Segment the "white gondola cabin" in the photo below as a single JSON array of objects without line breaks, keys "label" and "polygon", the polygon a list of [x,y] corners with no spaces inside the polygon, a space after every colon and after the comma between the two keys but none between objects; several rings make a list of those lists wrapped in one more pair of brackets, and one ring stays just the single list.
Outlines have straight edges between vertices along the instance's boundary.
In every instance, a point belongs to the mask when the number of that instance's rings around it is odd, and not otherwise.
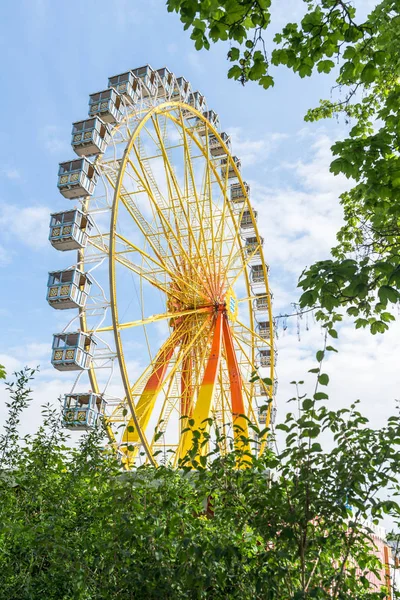
[{"label": "white gondola cabin", "polygon": [[65,211],[51,214],[49,239],[53,247],[59,250],[64,251],[79,249],[86,247],[89,234],[93,226],[90,216],[77,209],[69,211]]},{"label": "white gondola cabin", "polygon": [[[203,116],[207,119],[214,128],[218,129],[219,125],[219,118],[217,113],[213,110],[203,111]],[[206,123],[202,119],[198,118],[195,125],[197,133],[202,136],[206,136],[207,130]]]},{"label": "white gondola cabin", "polygon": [[263,265],[259,264],[255,265],[251,265],[251,281],[254,283],[263,283],[265,282]]},{"label": "white gondola cabin", "polygon": [[62,163],[60,163],[58,175],[58,187],[61,194],[67,198],[76,198],[93,195],[98,178],[98,173],[95,167],[86,157]]},{"label": "white gondola cabin", "polygon": [[245,210],[243,212],[240,224],[240,228],[243,230],[254,230],[254,221],[257,221],[257,211],[251,210]]},{"label": "white gondola cabin", "polygon": [[74,151],[80,156],[89,156],[104,153],[111,138],[110,132],[107,126],[98,116],[91,119],[88,119],[73,123],[72,134],[72,139],[71,143]]},{"label": "white gondola cabin", "polygon": [[230,189],[230,197],[232,203],[239,203],[244,202],[249,195],[250,191],[250,186],[245,182],[243,182],[243,186],[245,190],[245,194],[241,184],[238,182],[231,184]]},{"label": "white gondola cabin", "polygon": [[173,92],[173,98],[175,99],[180,98],[184,102],[188,98],[191,93],[191,86],[189,82],[183,77],[178,77],[175,81],[175,86]]},{"label": "white gondola cabin", "polygon": [[108,89],[89,95],[89,116],[100,116],[104,122],[112,124],[119,123],[122,118],[122,100],[120,95],[114,88],[108,88]]},{"label": "white gondola cabin", "polygon": [[262,367],[267,367],[271,365],[271,350],[269,349],[263,349],[259,351],[258,357],[259,361],[259,365]]},{"label": "white gondola cabin", "polygon": [[114,88],[118,93],[121,96],[129,102],[129,103],[134,104],[139,100],[140,96],[140,86],[139,81],[132,71],[126,72],[109,78],[108,83],[109,88]]},{"label": "white gondola cabin", "polygon": [[266,295],[264,294],[258,294],[254,295],[256,296],[254,303],[254,309],[258,311],[263,312],[268,311],[268,299]]},{"label": "white gondola cabin", "polygon": [[92,280],[89,274],[83,272],[76,268],[71,268],[61,271],[50,272],[48,280],[47,301],[54,308],[58,309],[81,308],[85,306],[92,283]]},{"label": "white gondola cabin", "polygon": [[[215,157],[223,156],[227,154],[226,150],[222,145],[217,137],[210,133],[209,140],[209,146],[210,154]],[[231,140],[229,135],[224,132],[221,132],[220,136],[225,145],[228,149],[229,152],[231,148]]]},{"label": "white gondola cabin", "polygon": [[267,389],[263,385],[259,385],[258,391],[258,395],[264,397],[268,397],[269,393]]},{"label": "white gondola cabin", "polygon": [[144,86],[142,88],[142,95],[145,97],[149,96],[152,97],[156,96],[157,90],[156,73],[149,65],[145,65],[145,66],[138,68],[132,70],[135,76],[139,78],[143,82]]},{"label": "white gondola cabin", "polygon": [[61,371],[82,370],[89,368],[94,354],[96,343],[90,334],[79,332],[63,333],[53,335],[52,357],[51,362],[56,369]]},{"label": "white gondola cabin", "polygon": [[174,87],[174,77],[172,73],[166,67],[157,70],[158,77],[156,78],[158,90],[158,97],[170,97],[173,91]]},{"label": "white gondola cabin", "polygon": [[261,236],[258,241],[257,237],[250,237],[246,238],[246,251],[248,255],[252,255],[255,257],[260,255],[260,247],[262,247],[264,243],[264,240]]},{"label": "white gondola cabin", "polygon": [[266,408],[259,408],[258,411],[258,421],[260,425],[265,425],[267,420],[267,415],[268,409]]},{"label": "white gondola cabin", "polygon": [[259,321],[257,327],[257,332],[258,336],[264,339],[270,339],[270,325],[269,321]]},{"label": "white gondola cabin", "polygon": [[210,111],[205,111],[204,110],[203,115],[213,126],[213,127],[218,128],[219,124],[219,117],[217,113],[213,110],[208,110]]},{"label": "white gondola cabin", "polygon": [[236,173],[232,163],[233,162],[240,173],[241,165],[241,161],[237,156],[232,156],[232,161],[226,157],[221,158],[221,176],[224,178],[228,177],[228,179],[236,177]]},{"label": "white gondola cabin", "polygon": [[[197,91],[190,93],[190,94],[187,100],[187,104],[196,110],[200,112],[204,111],[206,105],[206,101],[204,96]],[[192,114],[190,110],[183,110],[183,114],[189,119],[197,119],[196,115]]]},{"label": "white gondola cabin", "polygon": [[85,431],[95,429],[99,421],[105,413],[106,403],[104,399],[101,395],[90,392],[86,393],[69,394],[64,396],[63,417],[63,424],[66,428],[81,431]]}]

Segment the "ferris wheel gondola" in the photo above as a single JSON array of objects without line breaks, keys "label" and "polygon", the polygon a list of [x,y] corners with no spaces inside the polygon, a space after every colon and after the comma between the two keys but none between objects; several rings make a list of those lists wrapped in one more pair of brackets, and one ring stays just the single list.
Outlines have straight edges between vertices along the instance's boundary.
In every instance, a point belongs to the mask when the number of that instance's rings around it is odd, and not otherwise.
[{"label": "ferris wheel gondola", "polygon": [[[257,213],[250,204],[250,187],[241,179],[241,159],[230,154],[231,140],[227,133],[219,131],[219,115],[207,107],[205,97],[182,77],[177,78],[166,68],[155,70],[148,65],[109,78],[107,89],[90,95],[89,118],[73,123],[72,146],[79,158],[60,163],[58,187],[65,198],[78,200],[78,207],[51,215],[50,242],[59,250],[77,249],[77,260],[69,269],[49,273],[48,302],[55,308],[74,308],[78,311],[62,332],[54,335],[52,362],[58,370],[79,371],[73,390],[65,396],[64,423],[68,428],[80,430],[94,428],[102,417],[112,444],[120,451],[127,468],[142,461],[178,463],[194,441],[189,427],[208,430],[211,417],[223,428],[239,428],[250,439],[248,423],[270,426],[274,405],[275,357],[273,320],[267,266],[263,254],[264,239],[258,234]],[[88,378],[86,391],[76,392],[75,387],[84,385],[84,377]]]}]

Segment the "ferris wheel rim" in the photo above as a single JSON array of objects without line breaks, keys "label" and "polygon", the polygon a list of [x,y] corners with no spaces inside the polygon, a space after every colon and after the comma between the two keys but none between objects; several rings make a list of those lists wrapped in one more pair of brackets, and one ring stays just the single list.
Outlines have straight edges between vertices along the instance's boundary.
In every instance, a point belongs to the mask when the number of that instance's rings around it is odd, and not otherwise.
[{"label": "ferris wheel rim", "polygon": [[[261,357],[261,352],[255,343],[256,338],[271,349],[269,366],[272,380],[274,371],[274,351],[273,326],[267,338],[256,335],[256,323],[259,328],[259,313],[256,317],[256,307],[261,296],[260,305],[260,310],[265,313],[267,304],[269,323],[273,325],[271,302],[271,295],[269,290],[268,271],[264,257],[263,246],[263,240],[260,236],[248,193],[248,186],[242,179],[240,171],[235,163],[238,159],[231,154],[230,149],[224,142],[228,139],[225,133],[219,134],[217,128],[218,116],[212,111],[201,112],[188,102],[183,101],[183,95],[179,96],[180,100],[171,99],[173,96],[171,92],[164,95],[170,99],[160,103],[157,91],[153,97],[149,94],[143,103],[143,97],[137,105],[123,101],[123,107],[124,116],[122,120],[106,127],[114,149],[114,167],[109,167],[115,170],[117,177],[116,185],[112,185],[114,191],[108,196],[107,187],[105,193],[105,206],[112,195],[112,202],[109,208],[110,212],[109,247],[107,253],[109,264],[109,283],[110,303],[104,307],[104,315],[99,323],[91,328],[87,323],[93,321],[93,301],[89,311],[85,304],[79,309],[80,331],[87,335],[91,335],[103,342],[98,333],[104,330],[113,331],[115,346],[117,348],[116,359],[119,365],[124,386],[128,390],[125,400],[129,405],[130,413],[135,421],[135,406],[132,400],[130,392],[131,388],[129,375],[126,369],[124,349],[120,333],[122,327],[132,326],[132,322],[127,324],[121,324],[119,321],[117,293],[116,260],[115,260],[118,212],[121,201],[121,188],[125,173],[128,160],[136,141],[140,136],[142,130],[154,115],[162,114],[174,121],[174,113],[178,108],[180,112],[180,124],[176,116],[175,124],[180,126],[185,135],[190,137],[190,141],[195,143],[200,150],[206,163],[211,170],[219,187],[223,194],[223,217],[225,212],[229,213],[233,229],[233,237],[239,244],[241,250],[240,259],[241,270],[237,271],[238,276],[243,275],[248,296],[239,300],[247,304],[249,319],[249,327],[237,321],[242,329],[240,333],[244,339],[245,328],[251,335],[252,344],[247,345],[251,348],[247,351],[251,356],[250,360],[241,345],[240,350],[246,357],[249,363],[256,369],[256,352]],[[92,216],[93,208],[101,212],[102,196],[96,198],[97,194],[91,198],[93,191],[88,191],[89,196],[80,199],[82,209],[88,216]],[[237,202],[243,202],[238,221],[236,209],[238,205],[228,200],[228,189],[231,176],[239,184],[243,193]],[[246,267],[251,265],[251,258],[257,252],[257,262],[262,263],[254,268],[263,270],[263,290],[254,291],[254,285],[253,271],[250,282],[250,271]],[[198,121],[203,122],[206,132],[206,147],[203,143],[202,134],[196,135],[193,127],[188,125],[188,121],[183,122],[182,110],[196,117]],[[245,260],[247,241],[246,234],[243,235],[241,219],[246,209],[248,213],[246,219],[251,218],[253,228],[250,235],[254,235],[251,242],[255,248],[254,252],[247,250],[247,259]],[[89,363],[88,372],[92,390],[96,394],[104,395],[108,385],[108,382],[103,392],[100,392],[97,376],[97,368],[103,368],[94,360]],[[137,429],[141,444],[145,450],[149,460],[154,463],[146,435],[136,418]],[[210,133],[214,136],[225,150],[220,161],[221,153],[211,155],[208,151]],[[87,261],[85,244],[78,252],[76,268],[84,268]],[[104,169],[97,172],[96,165],[102,165],[102,155],[100,150],[92,163],[98,175],[104,180],[106,173]],[[111,309],[112,327],[101,328],[101,324],[104,320],[108,309]],[[122,159],[117,159],[116,143],[121,144],[121,138],[125,145],[125,150]],[[103,233],[97,228],[101,239],[102,249],[94,244],[94,248],[104,252],[107,234]],[[105,420],[106,426],[109,434],[110,440],[118,444],[113,433],[111,425]],[[233,254],[229,254],[228,267],[226,267],[224,276],[231,281],[233,286],[237,278],[233,280],[229,279],[230,275],[229,261]],[[96,262],[96,257],[89,251],[88,262]],[[117,140],[115,143],[115,135],[123,125],[127,125],[121,135],[116,134]],[[221,228],[221,245],[225,237],[224,224]],[[84,156],[84,161],[88,162],[84,153],[77,152],[78,156]],[[225,176],[222,175],[222,164],[225,164]],[[143,82],[139,81],[140,90],[144,89]],[[135,123],[134,130],[130,130],[131,122]],[[233,169],[234,175],[228,175],[229,169]],[[249,406],[252,411],[251,404],[252,399],[250,396]],[[262,325],[269,327],[265,320]],[[94,295],[94,303],[99,302]],[[145,325],[142,318],[139,324]],[[71,198],[76,196],[64,194]],[[182,314],[174,312],[174,316]],[[116,163],[119,163],[119,167],[115,168]],[[92,243],[90,236],[88,244]],[[157,78],[161,81],[160,76],[156,75]],[[177,80],[173,74],[173,81]],[[222,267],[220,261],[218,269]],[[125,373],[121,373],[124,366]],[[95,200],[93,206],[91,200]],[[193,179],[192,184],[196,187]],[[195,91],[194,96],[199,93]],[[66,329],[70,328],[68,323]],[[268,409],[268,420],[270,413]],[[121,244],[117,249],[120,250]],[[113,367],[114,362],[110,363]],[[218,174],[221,169],[221,175]],[[107,300],[103,293],[105,301]],[[218,234],[220,229],[218,226]],[[119,254],[123,253],[123,249]]]},{"label": "ferris wheel rim", "polygon": [[[130,382],[126,368],[122,342],[119,333],[118,308],[116,294],[115,262],[114,258],[115,248],[115,230],[117,219],[121,187],[128,159],[135,142],[146,123],[154,114],[165,113],[165,109],[186,109],[201,119],[222,144],[224,143],[219,133],[200,112],[184,102],[176,101],[168,101],[154,106],[147,111],[136,126],[125,149],[123,159],[120,166],[117,183],[115,187],[112,208],[112,215],[110,221],[109,273],[111,314],[112,314],[114,338],[126,396],[132,417],[138,429],[138,433],[149,460],[155,464],[147,439],[139,424],[134,405],[130,393]],[[269,295],[268,280],[262,246],[260,245],[259,252],[264,271],[264,276],[267,298]],[[247,272],[245,271],[246,286],[249,298],[249,305],[251,305],[251,286]],[[233,162],[235,174],[245,193],[245,188],[239,172]],[[254,331],[254,316],[252,310],[249,310],[251,321],[251,327]],[[245,206],[251,207],[249,199],[246,192]],[[255,227],[256,238],[260,238],[257,227]],[[227,151],[228,160],[232,161],[232,155]],[[236,235],[240,237],[237,227]],[[271,338],[271,348],[274,342]],[[232,210],[228,203],[228,210]],[[270,370],[273,371],[273,363]],[[208,156],[203,158],[209,160]],[[255,362],[253,355],[253,363]]]}]

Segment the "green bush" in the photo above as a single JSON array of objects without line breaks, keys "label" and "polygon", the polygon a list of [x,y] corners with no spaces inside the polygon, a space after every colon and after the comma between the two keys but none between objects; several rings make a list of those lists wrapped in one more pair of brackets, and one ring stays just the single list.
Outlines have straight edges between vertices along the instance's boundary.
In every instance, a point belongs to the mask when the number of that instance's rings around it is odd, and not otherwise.
[{"label": "green bush", "polygon": [[[299,415],[289,414],[281,427],[287,435],[283,451],[269,449],[259,458],[253,458],[248,468],[236,468],[237,458],[235,452],[222,456],[217,446],[210,449],[207,466],[199,469],[142,466],[131,472],[122,472],[119,461],[105,449],[102,430],[84,435],[78,447],[69,447],[57,412],[47,406],[43,413],[43,425],[33,437],[18,438],[18,418],[30,400],[28,385],[33,371],[20,372],[10,386],[9,420],[0,441],[0,600],[210,599],[283,600],[306,598],[374,599],[386,597],[384,591],[370,590],[368,580],[356,573],[356,563],[366,572],[381,568],[373,553],[367,529],[361,524],[364,517],[378,519],[384,512],[398,517],[398,484],[394,474],[399,457],[400,423],[396,416],[379,432],[371,428],[354,406],[348,410],[330,411],[313,398],[295,397],[300,405]],[[333,449],[322,450],[321,431],[330,433]],[[383,489],[390,489],[390,500],[379,499]]]}]

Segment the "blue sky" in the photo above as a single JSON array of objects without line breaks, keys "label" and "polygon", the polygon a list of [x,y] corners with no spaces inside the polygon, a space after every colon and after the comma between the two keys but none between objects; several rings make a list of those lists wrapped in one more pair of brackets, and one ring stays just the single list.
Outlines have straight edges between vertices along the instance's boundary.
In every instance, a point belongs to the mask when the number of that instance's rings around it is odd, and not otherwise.
[{"label": "blue sky", "polygon": [[[303,268],[313,261],[327,257],[342,217],[337,196],[349,183],[329,175],[330,145],[345,132],[342,123],[304,124],[303,117],[307,109],[330,95],[332,80],[328,75],[301,80],[285,70],[277,72],[275,88],[266,92],[253,83],[243,87],[227,79],[226,47],[213,47],[211,51],[198,53],[175,14],[168,14],[162,1],[152,0],[71,0],[64,2],[49,0],[18,0],[2,6],[0,51],[4,59],[2,69],[0,191],[0,361],[11,371],[25,364],[42,364],[41,374],[35,382],[35,399],[26,428],[33,428],[39,421],[39,405],[67,391],[64,378],[49,366],[51,337],[61,320],[45,301],[47,272],[69,263],[47,243],[49,212],[65,209],[65,202],[56,187],[57,163],[73,157],[70,142],[71,122],[86,117],[88,94],[105,88],[109,76],[149,63],[155,68],[166,66],[177,75],[183,75],[207,97],[209,106],[218,112],[224,129],[232,134],[235,153],[243,159],[244,178],[251,183],[254,203],[259,212],[260,229],[265,239],[265,254],[271,268],[271,285],[275,295],[275,314],[286,311],[297,298],[296,281]],[[395,352],[399,331],[398,322],[386,336],[373,337],[367,332],[355,332],[351,323],[344,323],[339,342],[340,354],[330,357],[327,368],[332,380],[331,392],[333,406],[343,406],[360,396],[365,411],[377,425],[393,410],[395,397],[400,383]],[[280,331],[278,372],[280,381],[278,403],[280,416],[286,412],[285,402],[291,394],[289,382],[297,378],[304,379],[322,340],[320,328],[310,320],[308,332],[304,320],[298,342],[295,323],[285,332]],[[298,17],[299,0],[284,0],[275,16],[275,27]],[[5,412],[0,404],[0,419]]]}]

